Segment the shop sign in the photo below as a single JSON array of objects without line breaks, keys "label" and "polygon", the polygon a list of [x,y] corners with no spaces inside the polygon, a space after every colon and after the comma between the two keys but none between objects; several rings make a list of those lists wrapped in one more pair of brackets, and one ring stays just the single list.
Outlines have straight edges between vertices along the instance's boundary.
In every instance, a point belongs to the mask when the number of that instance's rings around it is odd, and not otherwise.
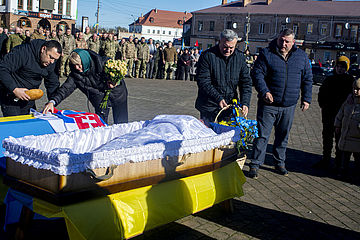
[{"label": "shop sign", "polygon": [[67,15],[62,15],[62,18],[65,19],[72,19],[72,17]]},{"label": "shop sign", "polygon": [[62,15],[59,15],[53,14],[52,19],[57,20],[61,20],[62,19]]},{"label": "shop sign", "polygon": [[18,10],[14,12],[14,13],[18,15],[27,16],[28,14],[28,12],[27,11]]},{"label": "shop sign", "polygon": [[38,16],[41,18],[52,18],[52,14],[50,13],[38,13]]},{"label": "shop sign", "polygon": [[28,12],[28,16],[31,17],[39,17],[37,12]]}]

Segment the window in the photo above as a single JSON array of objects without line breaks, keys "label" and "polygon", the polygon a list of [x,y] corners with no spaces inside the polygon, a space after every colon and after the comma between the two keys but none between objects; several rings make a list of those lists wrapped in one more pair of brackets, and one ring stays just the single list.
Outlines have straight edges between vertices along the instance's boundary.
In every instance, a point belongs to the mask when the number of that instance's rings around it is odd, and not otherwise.
[{"label": "window", "polygon": [[282,24],[281,27],[281,28],[280,32],[287,28],[286,24]]},{"label": "window", "polygon": [[163,32],[164,36],[166,33],[166,31],[164,29]]},{"label": "window", "polygon": [[231,21],[227,21],[226,25],[226,29],[231,29],[232,27],[232,22]]},{"label": "window", "polygon": [[150,17],[149,20],[152,24],[154,22],[154,18],[152,17]]},{"label": "window", "polygon": [[27,9],[28,11],[32,11],[32,2],[34,1],[30,0],[27,0]]},{"label": "window", "polygon": [[324,54],[324,61],[330,60],[331,58],[331,53],[327,51],[325,51]]},{"label": "window", "polygon": [[202,21],[198,21],[198,30],[199,32],[203,30],[203,22]]},{"label": "window", "polygon": [[153,34],[155,34],[155,32],[157,31],[153,30]]},{"label": "window", "polygon": [[210,24],[209,31],[214,31],[215,23],[214,21],[210,21]]},{"label": "window", "polygon": [[23,9],[23,0],[18,0],[18,9]]},{"label": "window", "polygon": [[320,35],[326,35],[327,33],[327,24],[321,24],[320,31]]},{"label": "window", "polygon": [[312,34],[313,32],[313,23],[309,23],[308,25],[307,23],[307,34]]},{"label": "window", "polygon": [[169,31],[169,35],[171,35],[171,31]]},{"label": "window", "polygon": [[297,23],[294,23],[293,26],[293,31],[296,37],[298,34],[299,27]]},{"label": "window", "polygon": [[265,32],[265,25],[266,24],[262,23],[260,24],[259,25],[259,34],[264,34]]},{"label": "window", "polygon": [[2,6],[6,5],[6,0],[0,0],[0,5]]},{"label": "window", "polygon": [[63,13],[63,0],[58,0],[58,12],[61,16]]},{"label": "window", "polygon": [[357,25],[352,25],[351,28],[350,36],[351,42],[356,42],[358,37],[358,32],[359,26]]},{"label": "window", "polygon": [[21,17],[18,21],[17,26],[20,27],[24,27],[31,28],[31,21],[26,17]]},{"label": "window", "polygon": [[160,30],[157,30],[157,34],[160,34]]},{"label": "window", "polygon": [[341,37],[342,35],[342,26],[343,28],[342,24],[336,24],[335,33],[335,37]]},{"label": "window", "polygon": [[147,33],[150,33],[150,29],[147,29]]},{"label": "window", "polygon": [[71,0],[66,0],[66,15],[70,16],[71,14]]}]

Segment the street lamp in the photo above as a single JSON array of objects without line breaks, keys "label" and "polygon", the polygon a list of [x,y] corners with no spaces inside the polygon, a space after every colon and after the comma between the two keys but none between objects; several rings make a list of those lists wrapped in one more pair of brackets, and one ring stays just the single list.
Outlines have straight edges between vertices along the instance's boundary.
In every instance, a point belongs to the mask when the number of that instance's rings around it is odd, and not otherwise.
[{"label": "street lamp", "polygon": [[245,47],[244,51],[246,51],[246,48],[247,50],[249,44],[248,39],[249,41],[250,24],[250,14],[249,11],[246,17],[246,21],[245,26],[246,26],[245,39]]}]

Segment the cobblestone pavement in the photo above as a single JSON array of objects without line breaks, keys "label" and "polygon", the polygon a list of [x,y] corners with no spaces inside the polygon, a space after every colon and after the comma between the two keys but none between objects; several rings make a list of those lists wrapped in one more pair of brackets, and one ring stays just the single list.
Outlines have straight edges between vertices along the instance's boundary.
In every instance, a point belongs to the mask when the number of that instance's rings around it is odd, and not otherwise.
[{"label": "cobblestone pavement", "polygon": [[[272,139],[270,140],[265,164],[259,169],[259,176],[258,180],[248,179],[244,186],[244,196],[233,200],[235,213],[229,214],[224,213],[221,207],[217,206],[149,231],[134,239],[138,240],[143,239],[360,239],[360,184],[352,179],[339,179],[329,170],[316,170],[312,168],[313,164],[321,159],[321,123],[320,110],[317,103],[318,86],[313,87],[313,103],[308,111],[304,112],[297,108],[288,146],[286,165],[289,172],[288,178],[275,173],[272,165],[271,148]],[[195,82],[138,79],[126,79],[129,92],[129,121],[150,119],[159,114],[187,114],[200,117],[193,105],[197,94],[197,87]],[[86,97],[77,91],[62,103],[58,108],[63,109],[87,110]],[[249,117],[255,120],[256,104],[256,94],[254,90]],[[244,173],[247,174],[248,166],[244,166]],[[37,106],[42,106],[43,102],[39,102]],[[356,176],[353,171],[350,176]]]}]

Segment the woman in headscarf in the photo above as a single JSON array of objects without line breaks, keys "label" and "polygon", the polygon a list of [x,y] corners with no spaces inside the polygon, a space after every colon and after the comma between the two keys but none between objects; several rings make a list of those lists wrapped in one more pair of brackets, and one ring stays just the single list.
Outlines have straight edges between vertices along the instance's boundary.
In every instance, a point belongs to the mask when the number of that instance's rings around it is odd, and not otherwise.
[{"label": "woman in headscarf", "polygon": [[107,77],[104,71],[104,65],[109,58],[101,56],[90,50],[80,49],[75,49],[71,54],[69,60],[71,72],[67,79],[57,91],[51,96],[50,100],[46,105],[42,113],[53,112],[54,108],[58,104],[72,93],[77,87],[85,94],[95,109],[95,113],[98,114],[107,124],[108,120],[109,108],[103,109],[99,107],[104,97],[106,89],[112,88],[109,98],[108,106],[112,106],[114,122],[115,124],[128,122],[127,95],[127,90],[124,79],[119,84],[115,86],[112,84],[107,82]]}]

